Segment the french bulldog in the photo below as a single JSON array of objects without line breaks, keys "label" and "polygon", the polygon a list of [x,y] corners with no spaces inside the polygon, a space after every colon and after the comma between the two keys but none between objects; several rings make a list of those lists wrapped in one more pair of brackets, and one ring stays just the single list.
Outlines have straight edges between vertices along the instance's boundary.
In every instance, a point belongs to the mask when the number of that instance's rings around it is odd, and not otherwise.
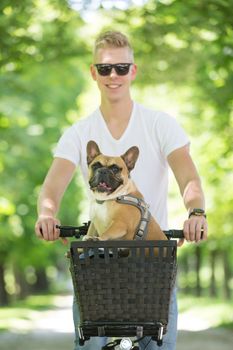
[{"label": "french bulldog", "polygon": [[[83,239],[86,240],[133,240],[135,237],[135,233],[141,218],[141,213],[138,208],[132,205],[119,203],[116,201],[117,197],[124,195],[132,195],[135,197],[143,199],[143,197],[130,177],[130,173],[134,167],[139,155],[139,151],[138,147],[134,146],[129,149],[121,156],[107,156],[102,154],[97,144],[93,141],[89,141],[87,145],[87,160],[89,175],[89,183],[93,198],[91,205],[91,223],[87,233]],[[150,216],[146,238],[148,240],[167,240],[165,235],[154,218]]]}]

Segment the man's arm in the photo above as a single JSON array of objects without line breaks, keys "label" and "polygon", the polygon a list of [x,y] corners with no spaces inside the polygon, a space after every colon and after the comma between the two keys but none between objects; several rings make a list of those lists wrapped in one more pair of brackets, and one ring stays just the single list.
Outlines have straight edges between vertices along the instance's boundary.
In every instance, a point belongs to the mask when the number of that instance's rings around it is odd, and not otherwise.
[{"label": "man's arm", "polygon": [[56,215],[59,209],[60,203],[63,195],[66,189],[72,178],[73,174],[75,170],[75,165],[71,162],[67,160],[60,158],[55,158],[52,164],[44,181],[38,200],[38,217],[37,221],[35,225],[35,229],[36,235],[40,238],[51,241],[59,238],[59,231],[54,227],[60,222],[56,219]]},{"label": "man's arm", "polygon": [[[195,208],[205,209],[205,201],[200,178],[198,174],[189,152],[189,146],[184,146],[172,152],[168,157],[168,162],[175,176],[177,182],[179,186],[180,190],[185,206],[189,213]],[[201,229],[204,229],[203,235],[203,239],[207,239],[207,219],[203,216],[197,216],[193,215],[184,222],[184,227],[183,227],[186,240],[189,241],[194,241],[198,242],[201,238]]]}]

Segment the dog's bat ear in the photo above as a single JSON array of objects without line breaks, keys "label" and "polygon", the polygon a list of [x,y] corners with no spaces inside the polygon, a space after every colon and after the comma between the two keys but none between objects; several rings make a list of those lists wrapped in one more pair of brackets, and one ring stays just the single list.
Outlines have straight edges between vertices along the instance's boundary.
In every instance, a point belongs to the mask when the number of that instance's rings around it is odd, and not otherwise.
[{"label": "dog's bat ear", "polygon": [[134,146],[133,146],[124,154],[121,157],[124,161],[129,171],[130,172],[134,167],[139,155],[139,151],[138,147]]},{"label": "dog's bat ear", "polygon": [[101,153],[98,146],[95,141],[90,140],[87,144],[87,164],[89,165],[94,159],[96,157],[101,154]]}]

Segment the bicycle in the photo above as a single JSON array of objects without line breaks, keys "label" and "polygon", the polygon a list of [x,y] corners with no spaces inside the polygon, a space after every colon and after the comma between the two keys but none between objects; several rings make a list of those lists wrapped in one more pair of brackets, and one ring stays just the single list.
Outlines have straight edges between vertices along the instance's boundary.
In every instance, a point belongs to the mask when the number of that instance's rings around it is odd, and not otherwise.
[{"label": "bicycle", "polygon": [[[101,350],[134,350],[140,349],[135,344],[145,336],[149,336],[158,343],[158,347],[163,345],[163,336],[167,330],[170,296],[175,282],[177,267],[177,241],[170,238],[184,238],[183,230],[170,230],[164,232],[169,239],[165,241],[146,241],[140,240],[126,241],[122,240],[114,241],[72,241],[68,255],[70,262],[70,268],[73,284],[75,297],[79,305],[81,323],[78,326],[79,342],[81,346],[93,336],[115,337],[119,338],[103,346]],[[82,226],[57,226],[60,230],[60,237],[74,237],[78,239],[87,233],[90,221]],[[137,337],[135,341],[129,337]]]}]

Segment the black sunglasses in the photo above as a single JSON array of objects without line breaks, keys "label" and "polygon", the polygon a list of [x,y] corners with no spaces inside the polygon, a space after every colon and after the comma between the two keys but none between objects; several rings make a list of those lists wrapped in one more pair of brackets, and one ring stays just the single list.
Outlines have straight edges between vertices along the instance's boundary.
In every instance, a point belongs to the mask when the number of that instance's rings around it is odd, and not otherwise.
[{"label": "black sunglasses", "polygon": [[97,68],[98,73],[102,76],[107,76],[111,74],[112,69],[113,67],[117,74],[117,75],[124,76],[122,75],[127,75],[129,72],[130,66],[134,63],[119,63],[117,64],[97,64],[93,65]]}]

